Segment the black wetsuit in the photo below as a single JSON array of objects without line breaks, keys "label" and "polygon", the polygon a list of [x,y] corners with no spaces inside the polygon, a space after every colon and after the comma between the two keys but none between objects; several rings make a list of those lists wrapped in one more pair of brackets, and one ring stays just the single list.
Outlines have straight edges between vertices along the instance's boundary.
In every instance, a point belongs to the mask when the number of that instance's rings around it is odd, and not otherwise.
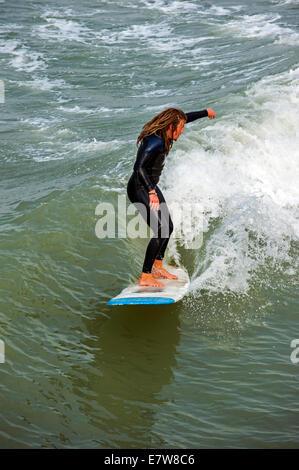
[{"label": "black wetsuit", "polygon": [[[163,139],[155,135],[151,135],[143,139],[138,149],[136,161],[134,167],[134,171],[128,183],[127,192],[130,201],[136,206],[147,223],[153,229],[154,235],[149,242],[146,253],[142,272],[150,273],[155,259],[163,259],[166,248],[171,234],[173,230],[173,224],[163,195],[160,189],[157,185],[163,168],[166,155]],[[149,207],[150,200],[148,192],[155,189],[159,200],[159,208],[156,212]],[[207,110],[204,110],[196,112],[186,113],[188,123],[200,118],[209,116]]]}]

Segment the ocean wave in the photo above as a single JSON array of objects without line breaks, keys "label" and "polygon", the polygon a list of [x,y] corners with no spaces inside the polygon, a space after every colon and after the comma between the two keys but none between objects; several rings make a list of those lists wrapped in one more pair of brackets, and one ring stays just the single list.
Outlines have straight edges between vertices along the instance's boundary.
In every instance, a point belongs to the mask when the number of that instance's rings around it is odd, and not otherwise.
[{"label": "ocean wave", "polygon": [[[121,45],[123,50],[124,45],[130,46],[133,43],[136,50],[143,50],[145,46],[158,53],[175,52],[180,55],[184,55],[188,50],[193,49],[197,45],[207,40],[211,40],[211,37],[201,37],[197,36],[189,38],[174,34],[173,28],[167,22],[163,22],[158,24],[151,24],[149,23],[137,25],[133,25],[120,31],[102,30],[101,32],[95,33],[96,38],[101,42],[108,45],[115,44]],[[199,47],[197,53],[199,53],[204,49]]]},{"label": "ocean wave", "polygon": [[[198,255],[200,259],[193,275],[191,290],[206,289],[219,292],[230,291],[247,293],[261,270],[288,269],[296,264],[290,254],[291,243],[299,240],[299,130],[297,117],[299,112],[299,67],[287,72],[262,79],[248,89],[243,103],[246,107],[243,118],[241,110],[207,125],[198,135],[196,123],[184,137],[183,148],[175,151],[163,179],[168,199],[177,203],[183,202],[197,207],[198,224],[193,227],[193,237],[198,237],[204,230],[204,245]],[[184,233],[183,220],[174,226],[177,233]],[[170,253],[175,253],[176,247],[174,240],[170,246]],[[188,248],[187,234],[180,241]],[[176,188],[179,180],[180,184],[179,197]]]},{"label": "ocean wave", "polygon": [[234,6],[224,7],[216,5],[207,5],[203,6],[197,3],[188,1],[174,1],[170,2],[166,0],[141,0],[143,5],[147,8],[153,11],[159,11],[167,15],[179,16],[183,15],[191,17],[197,14],[207,16],[217,16],[221,17],[231,15],[237,12],[242,10],[244,7],[240,5]]},{"label": "ocean wave", "polygon": [[39,25],[34,27],[35,32],[39,37],[48,41],[57,42],[73,41],[78,42],[85,43],[92,35],[90,29],[84,26],[78,22],[71,20],[52,18],[47,18],[47,24],[43,25]]},{"label": "ocean wave", "polygon": [[202,10],[200,10],[200,14],[202,15],[209,16],[229,16],[243,10],[244,6],[233,6],[227,7],[225,8],[220,6],[212,5],[212,6]]},{"label": "ocean wave", "polygon": [[[96,8],[94,6],[90,7],[84,4],[84,8],[76,11],[69,7],[63,7],[65,6],[52,8],[48,6],[45,7],[43,11],[40,15],[41,18],[47,21],[50,18],[54,19],[55,18],[63,18],[61,19],[69,18],[88,17],[97,15],[97,14],[105,12],[105,10]],[[88,8],[90,8],[90,12],[87,11]],[[103,1],[100,3],[104,3]]]},{"label": "ocean wave", "polygon": [[83,16],[74,12],[71,8],[63,7],[59,9],[51,9],[47,7],[39,17],[47,24],[37,25],[33,27],[33,31],[41,38],[51,42],[66,42],[72,41],[84,43],[93,37],[93,32],[85,25],[80,21],[71,18],[78,16]]},{"label": "ocean wave", "polygon": [[53,8],[49,8],[47,5],[44,9],[43,13],[40,14],[40,17],[45,20],[49,18],[63,18],[76,16],[76,14],[72,8],[67,7]]},{"label": "ocean wave", "polygon": [[279,6],[290,5],[292,6],[293,5],[298,7],[298,0],[270,0],[271,3]]},{"label": "ocean wave", "polygon": [[61,122],[61,118],[58,118],[53,116],[52,118],[45,118],[41,117],[29,118],[22,119],[19,121],[23,124],[27,124],[31,126],[35,129],[42,131],[46,130],[60,122]]},{"label": "ocean wave", "polygon": [[0,25],[0,33],[1,35],[9,33],[9,34],[14,33],[15,35],[18,31],[23,29],[23,25],[15,23],[8,23]]},{"label": "ocean wave", "polygon": [[116,139],[111,141],[99,141],[95,138],[90,141],[80,141],[70,142],[65,145],[65,149],[77,152],[84,153],[96,151],[104,151],[106,152],[110,150],[114,150],[122,146],[128,142],[121,141]]},{"label": "ocean wave", "polygon": [[97,38],[104,42],[108,44],[115,43],[125,43],[130,40],[149,41],[153,43],[159,42],[162,39],[167,40],[172,30],[170,26],[166,24],[155,24],[145,23],[147,24],[133,25],[124,29],[120,31],[111,31],[107,29],[101,31],[96,34]]},{"label": "ocean wave", "polygon": [[104,106],[93,109],[86,109],[82,108],[78,105],[76,105],[72,107],[60,106],[58,109],[62,111],[67,113],[84,114],[90,115],[99,114],[107,115],[120,113],[128,111],[128,109],[126,108],[109,108]]},{"label": "ocean wave", "polygon": [[55,79],[51,80],[47,77],[45,77],[31,76],[32,80],[14,82],[19,86],[28,87],[44,91],[49,91],[58,89],[59,90],[67,88],[74,88],[77,86],[69,84],[68,84],[62,79]]},{"label": "ocean wave", "polygon": [[19,41],[14,39],[7,40],[0,40],[0,53],[9,55],[13,57],[9,61],[9,65],[19,71],[32,72],[38,70],[43,70],[47,68],[47,61],[45,57],[42,53],[34,52],[28,47],[24,45]]},{"label": "ocean wave", "polygon": [[294,45],[299,42],[299,34],[290,28],[288,27],[277,24],[277,21],[281,19],[280,15],[262,14],[257,14],[255,15],[246,15],[227,22],[219,27],[225,31],[228,31],[238,37],[242,37],[252,39],[270,38],[275,39],[275,43],[287,44]]},{"label": "ocean wave", "polygon": [[95,138],[88,140],[74,140],[75,133],[71,130],[67,128],[57,128],[57,119],[49,120],[42,118],[23,119],[22,123],[33,127],[32,131],[43,132],[47,133],[42,142],[29,144],[25,146],[23,153],[23,157],[40,163],[52,161],[72,158],[81,154],[88,154],[94,152],[98,155],[102,155],[120,148],[128,144],[128,141],[123,141],[115,139],[111,141],[100,141]]},{"label": "ocean wave", "polygon": [[175,1],[169,2],[166,0],[141,0],[141,3],[147,8],[153,10],[157,10],[167,14],[172,13],[180,15],[183,12],[190,12],[198,10],[198,6],[194,3],[189,1]]}]

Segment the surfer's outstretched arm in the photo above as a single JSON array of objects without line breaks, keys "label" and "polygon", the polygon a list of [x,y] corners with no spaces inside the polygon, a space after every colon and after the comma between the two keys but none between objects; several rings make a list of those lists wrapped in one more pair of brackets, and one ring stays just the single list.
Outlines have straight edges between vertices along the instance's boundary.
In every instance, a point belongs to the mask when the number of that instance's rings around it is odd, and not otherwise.
[{"label": "surfer's outstretched arm", "polygon": [[211,119],[215,118],[215,112],[210,108],[199,111],[186,113],[187,119],[186,123],[189,123],[201,118],[205,117],[209,117]]}]

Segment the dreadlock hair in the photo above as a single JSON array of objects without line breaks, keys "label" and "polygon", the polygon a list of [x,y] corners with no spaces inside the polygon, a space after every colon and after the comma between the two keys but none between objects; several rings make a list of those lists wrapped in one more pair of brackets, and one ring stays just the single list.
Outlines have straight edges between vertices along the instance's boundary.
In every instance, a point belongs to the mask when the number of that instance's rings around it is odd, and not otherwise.
[{"label": "dreadlock hair", "polygon": [[181,109],[177,108],[168,108],[157,115],[150,121],[143,126],[143,129],[139,136],[137,140],[137,146],[146,137],[153,134],[159,137],[163,138],[164,141],[166,154],[168,154],[171,147],[173,143],[173,139],[167,136],[167,131],[170,125],[173,124],[175,130],[177,126],[181,120],[187,121],[187,116]]}]

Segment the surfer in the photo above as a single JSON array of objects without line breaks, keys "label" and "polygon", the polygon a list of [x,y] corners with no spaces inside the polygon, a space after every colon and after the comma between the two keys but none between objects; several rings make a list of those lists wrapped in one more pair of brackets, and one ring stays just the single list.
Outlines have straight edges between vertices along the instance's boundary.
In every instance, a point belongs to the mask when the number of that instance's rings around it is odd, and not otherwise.
[{"label": "surfer", "polygon": [[162,262],[167,245],[173,229],[173,224],[163,194],[157,185],[163,168],[165,159],[171,149],[173,142],[177,140],[184,131],[184,125],[200,118],[207,117],[211,119],[215,118],[215,112],[210,108],[195,112],[185,113],[177,108],[169,108],[156,115],[152,120],[145,124],[137,140],[138,150],[133,173],[129,180],[127,187],[127,192],[129,199],[138,209],[154,233],[147,247],[141,276],[139,280],[139,286],[164,287],[163,283],[156,280],[160,278],[169,279],[176,279],[178,278],[162,267]]}]

